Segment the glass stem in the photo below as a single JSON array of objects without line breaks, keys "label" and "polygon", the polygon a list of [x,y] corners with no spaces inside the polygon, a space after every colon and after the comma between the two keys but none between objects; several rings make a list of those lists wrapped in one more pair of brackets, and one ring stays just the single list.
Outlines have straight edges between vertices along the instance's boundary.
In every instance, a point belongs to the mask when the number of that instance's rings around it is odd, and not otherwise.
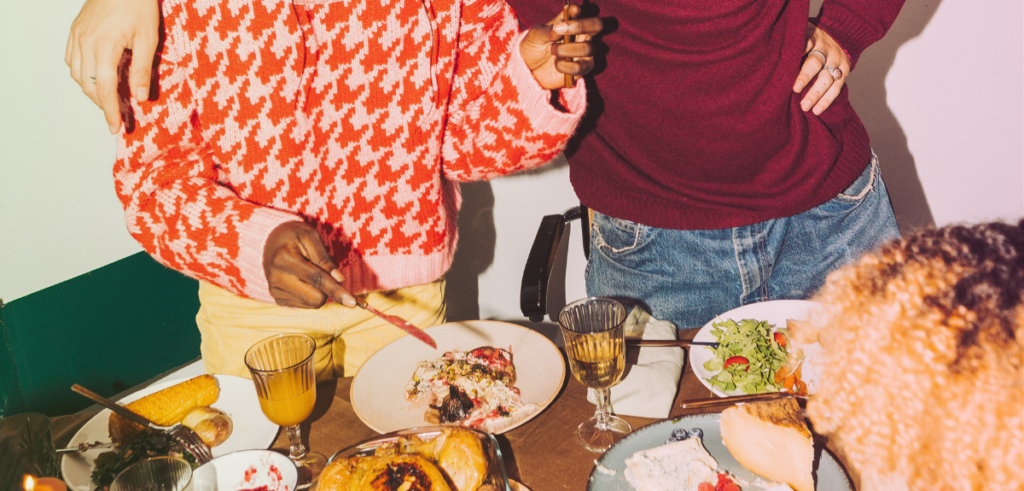
[{"label": "glass stem", "polygon": [[290,443],[290,450],[289,457],[294,461],[299,461],[305,457],[307,453],[307,449],[303,444],[301,440],[300,425],[293,425],[286,428]]},{"label": "glass stem", "polygon": [[597,428],[602,429],[607,429],[609,426],[610,416],[611,418],[609,407],[610,392],[609,388],[599,388],[595,390],[595,396],[597,408],[595,414]]}]

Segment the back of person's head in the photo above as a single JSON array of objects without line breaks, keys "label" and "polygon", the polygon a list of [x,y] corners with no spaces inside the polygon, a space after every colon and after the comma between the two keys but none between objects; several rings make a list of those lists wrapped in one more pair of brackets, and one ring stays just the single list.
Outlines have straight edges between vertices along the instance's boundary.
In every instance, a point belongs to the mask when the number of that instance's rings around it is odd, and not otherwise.
[{"label": "back of person's head", "polygon": [[821,383],[807,408],[816,431],[832,437],[867,491],[890,489],[939,490],[1024,489],[1024,298],[1024,219],[1016,225],[995,223],[924,230],[889,244],[831,275],[815,299],[825,305],[804,328],[794,330],[794,339],[804,342],[820,340],[823,350]]}]

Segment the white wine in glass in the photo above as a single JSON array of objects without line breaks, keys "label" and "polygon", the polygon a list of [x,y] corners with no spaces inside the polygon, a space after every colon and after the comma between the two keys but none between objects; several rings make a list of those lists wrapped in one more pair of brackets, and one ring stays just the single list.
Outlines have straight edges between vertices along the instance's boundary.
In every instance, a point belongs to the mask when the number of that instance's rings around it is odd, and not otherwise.
[{"label": "white wine in glass", "polygon": [[597,409],[594,416],[580,425],[577,432],[580,442],[590,450],[600,452],[605,450],[631,431],[630,425],[624,420],[611,414],[609,407],[609,388],[618,382],[625,369],[625,351],[624,328],[626,313],[625,307],[613,299],[598,297],[591,297],[568,304],[558,316],[572,373],[580,383],[595,390]]},{"label": "white wine in glass", "polygon": [[290,440],[290,459],[296,464],[299,475],[299,489],[308,488],[316,481],[326,464],[326,458],[319,453],[309,452],[301,441],[300,424],[312,413],[316,398],[316,384],[313,357],[316,342],[308,336],[297,334],[279,334],[263,340],[252,346],[245,355],[245,361],[256,387],[261,409],[270,421],[285,428]]}]

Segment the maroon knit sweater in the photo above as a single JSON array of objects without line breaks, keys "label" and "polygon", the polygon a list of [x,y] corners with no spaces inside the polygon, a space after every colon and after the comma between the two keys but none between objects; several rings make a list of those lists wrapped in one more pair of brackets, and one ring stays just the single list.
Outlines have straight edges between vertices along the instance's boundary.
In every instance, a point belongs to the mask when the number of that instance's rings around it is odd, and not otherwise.
[{"label": "maroon knit sweater", "polygon": [[[693,0],[689,1],[593,0],[590,10],[597,8],[607,27],[600,40],[608,47],[606,68],[599,64],[592,83],[588,80],[589,113],[568,153],[571,181],[581,202],[601,213],[661,228],[704,229],[733,227],[796,214],[826,202],[853,182],[870,160],[869,137],[850,104],[846,87],[821,117],[800,110],[801,95],[791,91],[804,55],[809,0]],[[818,24],[848,52],[854,64],[864,49],[884,35],[902,7],[903,0],[824,0]],[[544,23],[558,14],[562,3],[555,0],[507,0],[525,24]]]}]

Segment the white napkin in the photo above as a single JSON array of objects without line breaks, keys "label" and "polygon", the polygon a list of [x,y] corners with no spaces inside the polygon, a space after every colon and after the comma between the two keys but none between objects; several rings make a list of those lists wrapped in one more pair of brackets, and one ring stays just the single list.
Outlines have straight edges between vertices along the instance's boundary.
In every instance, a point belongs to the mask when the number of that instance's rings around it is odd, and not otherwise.
[{"label": "white napkin", "polygon": [[[677,391],[685,356],[682,348],[674,347],[645,347],[640,349],[637,363],[627,367],[628,373],[619,383],[610,389],[610,402],[614,414],[654,418],[668,418]],[[638,307],[634,307],[626,321],[625,334],[626,338],[640,338],[649,340],[676,339],[676,326],[668,321],[658,321]],[[588,401],[597,404],[593,389],[588,389]]]}]

